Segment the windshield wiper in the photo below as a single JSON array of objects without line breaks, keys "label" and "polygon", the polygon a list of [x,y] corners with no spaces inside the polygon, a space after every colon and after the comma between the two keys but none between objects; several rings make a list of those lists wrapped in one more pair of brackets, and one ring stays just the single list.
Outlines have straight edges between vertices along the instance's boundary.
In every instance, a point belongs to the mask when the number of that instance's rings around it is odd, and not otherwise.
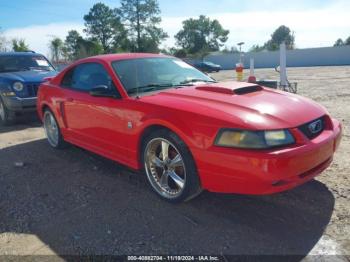
[{"label": "windshield wiper", "polygon": [[129,95],[131,93],[137,93],[139,91],[147,92],[161,89],[166,88],[167,88],[175,86],[171,83],[169,83],[161,84],[152,83],[147,85],[137,87],[135,88],[129,89],[128,91]]},{"label": "windshield wiper", "polygon": [[218,82],[214,80],[198,79],[188,79],[190,80],[186,80],[180,83],[181,84],[186,84],[198,82],[214,83],[216,83]]},{"label": "windshield wiper", "polygon": [[133,94],[139,92],[147,92],[159,90],[165,89],[173,87],[175,88],[187,86],[193,86],[193,84],[189,83],[182,83],[182,82],[178,84],[168,83],[161,84],[153,83],[147,85],[141,86],[127,90],[129,94]]},{"label": "windshield wiper", "polygon": [[52,70],[40,67],[28,67],[30,68],[26,70],[31,70],[46,71],[50,71]]}]

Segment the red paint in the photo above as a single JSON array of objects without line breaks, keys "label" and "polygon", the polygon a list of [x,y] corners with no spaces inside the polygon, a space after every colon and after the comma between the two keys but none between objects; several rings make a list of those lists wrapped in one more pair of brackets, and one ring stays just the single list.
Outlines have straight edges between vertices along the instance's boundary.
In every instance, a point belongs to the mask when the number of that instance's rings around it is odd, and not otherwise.
[{"label": "red paint", "polygon": [[[69,142],[136,169],[140,169],[142,165],[139,160],[142,135],[146,129],[155,125],[166,127],[178,135],[188,146],[196,163],[203,188],[210,191],[232,193],[257,194],[268,194],[289,189],[308,181],[328,167],[341,138],[341,126],[338,121],[330,118],[324,108],[311,100],[292,94],[266,88],[250,93],[238,95],[233,90],[252,85],[240,82],[227,82],[174,89],[164,91],[138,99],[128,96],[111,66],[111,62],[117,60],[160,56],[152,54],[121,54],[100,56],[81,60],[66,69],[50,81],[41,85],[38,97],[38,112],[41,119],[45,105],[53,111],[59,123],[64,139]],[[215,138],[220,128],[236,128],[254,130],[262,130],[289,129],[296,141],[295,145],[271,150],[246,150],[214,146]],[[121,95],[122,99],[93,97],[87,93],[79,92],[60,87],[60,83],[65,73],[73,66],[87,62],[96,62],[102,64],[108,72]],[[311,141],[296,128],[315,119],[326,116],[327,127],[319,136]],[[128,128],[128,122],[132,123],[133,128]]]}]

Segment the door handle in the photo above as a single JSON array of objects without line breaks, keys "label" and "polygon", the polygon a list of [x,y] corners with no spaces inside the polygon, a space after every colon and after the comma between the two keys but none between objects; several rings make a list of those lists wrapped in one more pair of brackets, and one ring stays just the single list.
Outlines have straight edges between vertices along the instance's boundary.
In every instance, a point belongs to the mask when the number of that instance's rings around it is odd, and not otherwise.
[{"label": "door handle", "polygon": [[72,98],[67,98],[67,102],[73,102],[75,100]]}]

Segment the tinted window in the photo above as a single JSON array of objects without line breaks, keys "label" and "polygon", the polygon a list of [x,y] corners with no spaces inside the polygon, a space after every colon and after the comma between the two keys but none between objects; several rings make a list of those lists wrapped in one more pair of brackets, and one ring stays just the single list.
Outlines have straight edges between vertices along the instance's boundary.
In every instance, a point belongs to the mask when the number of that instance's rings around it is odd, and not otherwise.
[{"label": "tinted window", "polygon": [[102,85],[109,87],[110,89],[115,88],[111,79],[107,72],[101,64],[93,63],[87,63],[79,65],[67,72],[62,81],[62,86],[71,88],[83,91],[89,91],[93,88],[97,86]]},{"label": "tinted window", "polygon": [[54,71],[54,69],[45,57],[38,55],[6,55],[4,56],[0,56],[0,73],[5,72],[27,71],[31,70],[36,71],[34,70],[41,71]]},{"label": "tinted window", "polygon": [[67,87],[71,87],[73,73],[74,71],[74,69],[72,69],[68,71],[63,78],[62,82],[61,83],[62,86]]},{"label": "tinted window", "polygon": [[167,86],[169,88],[194,79],[206,81],[213,81],[213,80],[201,72],[181,60],[174,58],[156,58],[145,58],[125,60],[116,61],[112,63],[112,66],[122,83],[128,94],[135,94],[139,90],[135,90],[139,88],[151,85],[159,85],[163,90]]}]

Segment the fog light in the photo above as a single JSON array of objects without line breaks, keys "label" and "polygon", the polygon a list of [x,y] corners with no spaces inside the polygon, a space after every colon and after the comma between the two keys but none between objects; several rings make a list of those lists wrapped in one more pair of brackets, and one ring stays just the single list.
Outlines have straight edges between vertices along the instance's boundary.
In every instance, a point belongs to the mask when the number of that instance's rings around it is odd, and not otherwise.
[{"label": "fog light", "polygon": [[9,97],[14,96],[16,96],[15,92],[6,92],[2,94],[4,95],[3,96]]}]

